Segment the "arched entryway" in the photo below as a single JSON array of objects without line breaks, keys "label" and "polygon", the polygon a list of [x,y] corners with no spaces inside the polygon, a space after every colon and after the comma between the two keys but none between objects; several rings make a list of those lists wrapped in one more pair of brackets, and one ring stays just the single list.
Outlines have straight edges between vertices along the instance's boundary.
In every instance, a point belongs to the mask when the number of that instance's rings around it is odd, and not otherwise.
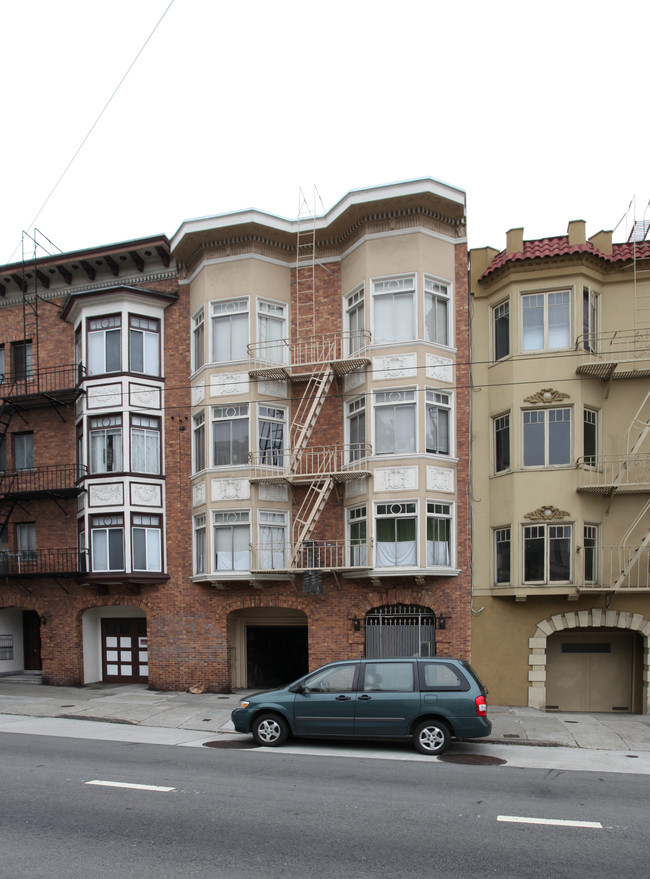
[{"label": "arched entryway", "polygon": [[538,623],[536,632],[529,642],[529,706],[543,710],[650,713],[650,699],[648,686],[650,623],[642,614],[593,609],[554,615]]},{"label": "arched entryway", "polygon": [[298,609],[270,607],[256,607],[237,610],[230,613],[233,681],[232,688],[247,688],[270,689],[288,684],[308,671],[308,624],[306,614]]},{"label": "arched entryway", "polygon": [[100,681],[110,683],[145,683],[148,679],[148,647],[146,614],[140,608],[125,606],[106,606],[91,608],[84,613],[82,621],[84,666],[84,684]]},{"label": "arched entryway", "polygon": [[16,674],[21,673],[39,675],[42,667],[41,658],[41,618],[36,611],[19,607],[0,608],[0,675]]},{"label": "arched entryway", "polygon": [[372,608],[365,616],[365,657],[434,656],[436,651],[435,642],[436,616],[431,608],[418,605],[394,604]]}]

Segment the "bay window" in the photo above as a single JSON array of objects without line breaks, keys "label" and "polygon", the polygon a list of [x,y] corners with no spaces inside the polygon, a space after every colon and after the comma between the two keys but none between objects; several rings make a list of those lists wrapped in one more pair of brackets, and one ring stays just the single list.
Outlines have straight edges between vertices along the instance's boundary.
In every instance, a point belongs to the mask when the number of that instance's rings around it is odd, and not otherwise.
[{"label": "bay window", "polygon": [[572,525],[558,525],[542,524],[524,526],[524,583],[532,583],[545,584],[571,581],[571,559]]},{"label": "bay window", "polygon": [[348,335],[348,354],[352,356],[360,351],[365,345],[365,326],[364,303],[364,290],[363,285],[348,296],[346,302],[346,328]]},{"label": "bay window", "polygon": [[246,511],[213,512],[213,543],[215,555],[215,571],[223,571],[250,570],[250,512]]},{"label": "bay window", "polygon": [[133,571],[140,571],[157,572],[162,571],[162,542],[161,517],[157,515],[134,514],[132,520],[132,543]]},{"label": "bay window", "polygon": [[107,514],[109,515],[91,517],[91,534],[92,570],[96,572],[107,571],[124,571],[124,519],[122,514]]},{"label": "bay window", "polygon": [[404,277],[384,279],[373,281],[373,307],[374,313],[373,340],[374,344],[411,340],[415,338],[415,274]]},{"label": "bay window", "polygon": [[493,342],[494,356],[495,362],[510,355],[510,330],[509,301],[507,300],[493,307],[492,314]]},{"label": "bay window", "polygon": [[161,443],[160,424],[159,419],[138,415],[131,415],[131,471],[155,475],[161,472],[160,459]]},{"label": "bay window", "polygon": [[198,473],[205,469],[206,464],[205,441],[205,412],[201,411],[193,417],[193,472]]},{"label": "bay window", "polygon": [[98,318],[93,318],[88,320],[88,375],[94,375],[121,371],[121,319],[120,314]]},{"label": "bay window", "polygon": [[259,535],[259,568],[269,570],[283,569],[285,565],[285,558],[287,547],[287,516],[286,512],[259,511],[258,515]]},{"label": "bay window", "polygon": [[199,312],[192,318],[192,359],[193,371],[196,371],[202,367],[205,361],[205,331],[204,308],[201,308]]},{"label": "bay window", "polygon": [[155,319],[130,315],[129,320],[130,372],[156,376],[160,376],[160,322]]},{"label": "bay window", "polygon": [[258,347],[261,359],[277,363],[283,363],[285,359],[286,313],[286,305],[260,300],[258,304]]},{"label": "bay window", "polygon": [[597,324],[598,306],[598,298],[596,293],[588,287],[583,287],[583,328],[582,344],[583,350],[587,351],[591,353],[596,353],[596,347],[598,327]]},{"label": "bay window", "polygon": [[349,462],[353,462],[361,459],[366,455],[366,424],[365,397],[360,397],[347,404],[348,438],[349,436]]},{"label": "bay window", "polygon": [[249,430],[248,403],[231,406],[212,407],[212,467],[226,466],[248,465],[249,446]]},{"label": "bay window", "polygon": [[206,517],[206,513],[194,516],[194,574],[198,575],[207,573]]},{"label": "bay window", "polygon": [[495,581],[497,585],[511,584],[511,527],[507,527],[499,528],[494,530],[495,558]]},{"label": "bay window", "polygon": [[427,501],[427,558],[426,563],[427,567],[438,566],[449,567],[452,563],[452,525],[451,504]]},{"label": "bay window", "polygon": [[450,295],[448,285],[424,275],[424,319],[425,339],[436,344],[445,346],[449,345],[449,309]]},{"label": "bay window", "polygon": [[524,467],[545,467],[567,465],[571,462],[571,408],[566,408],[541,410],[529,410],[523,412],[523,435]]},{"label": "bay window", "polygon": [[571,294],[568,290],[542,293],[528,294],[522,296],[523,345],[523,351],[545,350],[571,347],[571,316],[570,312]]},{"label": "bay window", "polygon": [[122,455],[122,419],[120,415],[94,417],[90,419],[90,472],[95,473],[119,472],[123,470]]},{"label": "bay window", "polygon": [[510,469],[510,414],[507,413],[493,419],[494,472],[496,473],[504,472]]},{"label": "bay window", "polygon": [[451,403],[451,398],[449,394],[435,391],[426,390],[426,453],[450,455]]},{"label": "bay window", "polygon": [[596,584],[598,580],[597,548],[598,546],[598,526],[585,524],[583,532],[583,582],[586,584]]},{"label": "bay window", "polygon": [[363,566],[367,564],[367,529],[366,506],[362,505],[348,510],[348,535],[350,566]]},{"label": "bay window", "polygon": [[249,330],[248,299],[239,299],[225,302],[212,302],[211,307],[211,362],[222,362],[247,359],[247,348],[249,337]]},{"label": "bay window", "polygon": [[283,451],[285,447],[286,417],[286,409],[259,404],[258,409],[258,451],[260,463],[276,466],[283,466]]},{"label": "bay window", "polygon": [[583,458],[585,466],[595,467],[597,462],[597,438],[598,416],[597,411],[585,407],[583,414]]},{"label": "bay window", "polygon": [[398,503],[376,505],[376,556],[375,563],[376,567],[393,567],[412,566],[417,564],[417,510],[415,501]]},{"label": "bay window", "polygon": [[395,390],[384,392],[375,392],[374,400],[375,408],[375,450],[377,455],[390,454],[408,454],[416,451],[416,401],[415,390]]}]

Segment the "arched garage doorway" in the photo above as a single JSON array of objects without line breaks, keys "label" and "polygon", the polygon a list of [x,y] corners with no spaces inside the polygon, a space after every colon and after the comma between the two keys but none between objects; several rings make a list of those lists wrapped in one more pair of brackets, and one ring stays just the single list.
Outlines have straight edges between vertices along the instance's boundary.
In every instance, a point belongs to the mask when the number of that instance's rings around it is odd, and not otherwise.
[{"label": "arched garage doorway", "polygon": [[233,676],[232,688],[249,688],[269,689],[286,685],[308,671],[308,625],[306,615],[301,611],[289,608],[258,608],[236,610],[230,614]]},{"label": "arched garage doorway", "polygon": [[436,618],[431,608],[417,605],[394,604],[374,608],[367,613],[365,619],[365,657],[435,656],[435,638]]}]

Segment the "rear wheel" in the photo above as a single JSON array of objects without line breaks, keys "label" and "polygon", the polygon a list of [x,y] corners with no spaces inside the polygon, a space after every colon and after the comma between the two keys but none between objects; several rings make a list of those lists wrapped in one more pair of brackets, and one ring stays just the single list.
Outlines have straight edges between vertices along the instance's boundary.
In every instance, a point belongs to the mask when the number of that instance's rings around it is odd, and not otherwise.
[{"label": "rear wheel", "polygon": [[415,729],[413,736],[413,744],[417,751],[423,754],[436,756],[445,752],[449,746],[451,738],[449,727],[443,721],[435,720],[428,720],[419,724]]},{"label": "rear wheel", "polygon": [[284,743],[288,737],[289,733],[289,728],[287,723],[281,716],[276,714],[266,713],[258,716],[253,722],[251,731],[256,744],[264,746],[278,746]]}]

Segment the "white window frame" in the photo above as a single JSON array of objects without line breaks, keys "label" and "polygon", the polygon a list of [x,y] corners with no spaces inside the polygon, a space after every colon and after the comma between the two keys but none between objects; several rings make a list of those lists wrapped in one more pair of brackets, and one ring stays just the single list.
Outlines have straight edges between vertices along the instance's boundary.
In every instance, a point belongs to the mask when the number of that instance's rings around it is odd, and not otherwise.
[{"label": "white window frame", "polygon": [[[512,421],[510,411],[499,414],[492,418],[492,441],[493,453],[492,458],[494,475],[499,475],[510,472],[512,468]],[[498,464],[499,460],[499,446],[498,437],[501,431],[507,432],[507,466],[499,468]]]},{"label": "white window frame", "polygon": [[[212,570],[218,574],[250,571],[251,567],[251,523],[250,510],[220,510],[212,512],[212,545],[213,549]],[[220,548],[222,541],[219,536],[229,534],[230,538],[228,542],[230,548],[227,552]],[[243,535],[245,541],[246,549],[235,549],[238,537],[240,542]],[[230,557],[228,565],[226,556]]]},{"label": "white window frame", "polygon": [[[573,429],[574,414],[571,406],[546,407],[545,408],[527,409],[522,410],[522,466],[526,469],[551,469],[572,466],[573,458],[572,450],[574,446]],[[540,463],[526,463],[526,456],[527,426],[532,426],[543,423],[544,460]],[[552,424],[562,424],[568,421],[569,431],[568,452],[566,461],[550,463],[553,439],[553,431]],[[557,419],[558,413],[568,413],[568,418]],[[543,421],[539,420],[543,416]]]},{"label": "white window frame", "polygon": [[[360,505],[348,508],[346,511],[347,525],[347,535],[349,559],[352,566],[363,566],[367,565],[368,559],[368,533],[367,506],[365,503]],[[363,531],[363,534],[357,534],[356,531]]]},{"label": "white window frame", "polygon": [[288,561],[289,548],[288,541],[288,517],[286,512],[275,510],[258,510],[258,567],[269,570],[284,570]]},{"label": "white window frame", "polygon": [[[521,348],[522,352],[558,350],[565,350],[573,347],[572,320],[572,290],[567,288],[554,290],[521,293]],[[538,345],[526,340],[526,315],[532,307],[541,308],[542,312],[542,344]],[[553,331],[551,318],[552,308],[566,308],[568,320],[565,344],[551,344]],[[557,297],[562,297],[567,300],[561,306]],[[527,331],[531,334],[531,328]],[[538,301],[533,303],[533,299]]]},{"label": "white window frame", "polygon": [[591,288],[585,285],[583,288],[582,311],[582,349],[587,352],[596,354],[598,346],[599,306],[599,294]]},{"label": "white window frame", "polygon": [[[454,395],[447,391],[440,389],[426,389],[425,396],[425,453],[433,455],[439,455],[446,458],[453,457],[454,453]],[[428,450],[429,420],[429,412],[432,408],[447,413],[447,428],[446,433],[447,451],[438,449],[434,450]]]},{"label": "white window frame", "polygon": [[[600,534],[600,525],[585,522],[583,526],[582,571],[583,584],[596,585],[599,581],[599,560]],[[586,571],[589,558],[591,558],[592,576],[589,580],[586,576]]]},{"label": "white window frame", "polygon": [[206,433],[205,410],[202,410],[193,416],[192,425],[192,462],[193,474],[199,473],[206,469]]},{"label": "white window frame", "polygon": [[[506,299],[491,307],[491,314],[492,348],[494,362],[498,362],[510,356],[511,352],[510,312],[510,300]],[[499,355],[498,346],[498,327],[500,321],[506,321],[507,327],[506,341],[507,343],[507,350]]]},{"label": "white window frame", "polygon": [[[522,526],[522,582],[526,585],[555,585],[573,582],[574,531],[572,523],[535,523]],[[544,539],[544,571],[542,580],[526,579],[526,552],[527,542],[533,539]],[[551,541],[556,540],[568,540],[569,544],[568,552],[569,572],[568,579],[551,578]],[[565,534],[560,534],[560,531],[565,531]]]},{"label": "white window frame", "polygon": [[[242,403],[229,406],[213,406],[211,410],[211,446],[210,463],[213,468],[247,466],[249,462],[250,444],[250,427],[249,404]],[[217,429],[216,424],[233,424],[237,422],[246,422],[246,450],[243,460],[233,462],[233,443],[232,432],[229,440],[230,454],[230,460],[222,463],[217,463],[215,434]]]},{"label": "white window frame", "polygon": [[[493,581],[496,586],[501,586],[510,585],[512,581],[512,563],[513,533],[512,528],[509,524],[493,529],[493,550],[494,566]],[[508,573],[509,575],[507,580],[499,580],[499,567],[498,562],[500,545],[507,545],[508,563]]]},{"label": "white window frame", "polygon": [[[417,301],[417,277],[415,272],[404,275],[371,279],[372,303],[372,339],[374,345],[382,345],[414,341],[416,339],[418,314]],[[387,326],[379,332],[377,324],[378,320],[378,303],[381,298],[392,299],[391,314],[387,320]],[[401,325],[397,318],[407,296],[411,301],[412,311],[411,326],[402,332],[396,329]]]},{"label": "white window frame", "polygon": [[193,569],[194,575],[201,575],[207,573],[208,546],[207,543],[207,519],[206,512],[193,516]]},{"label": "white window frame", "polygon": [[[351,401],[346,404],[346,415],[345,428],[347,437],[348,453],[348,463],[354,462],[366,457],[367,441],[367,417],[366,396],[364,394]],[[357,423],[362,419],[363,421],[363,439],[353,437],[354,433],[358,432]],[[353,424],[355,424],[355,431],[353,431]]]},{"label": "white window frame", "polygon": [[[132,472],[143,473],[150,475],[161,475],[161,456],[162,448],[160,419],[155,417],[136,414],[131,414],[130,434],[130,463]],[[144,461],[144,469],[137,467],[136,462],[135,446],[137,442],[142,442]]]},{"label": "white window frame", "polygon": [[[286,363],[288,356],[288,347],[286,343],[287,335],[287,303],[263,299],[257,299],[257,349],[259,359],[275,363]],[[265,323],[272,327],[279,323],[281,328],[279,335],[273,333],[272,338],[268,338],[268,329],[264,330]]]},{"label": "white window frame", "polygon": [[[124,472],[124,460],[122,415],[114,414],[115,415],[94,416],[89,419],[89,475]],[[95,440],[99,440],[97,447],[102,456],[102,466],[95,468],[94,454]],[[114,466],[117,451],[119,455],[118,466]],[[111,466],[107,466],[107,460],[112,456]],[[114,438],[109,444],[108,440],[109,436]]]},{"label": "white window frame", "polygon": [[[288,444],[287,408],[282,406],[273,406],[266,403],[259,403],[257,407],[258,412],[257,431],[257,457],[259,463],[268,466],[275,466],[282,467],[285,462],[285,456]],[[276,430],[280,429],[280,435],[273,436],[274,426]],[[270,431],[269,437],[262,435]],[[268,424],[268,430],[262,426]],[[281,442],[277,444],[279,437]]]},{"label": "white window frame", "polygon": [[[129,327],[129,368],[132,373],[159,377],[161,373],[161,324],[160,319],[131,314],[128,319]],[[141,338],[142,368],[137,370],[134,365],[134,338]]]},{"label": "white window frame", "polygon": [[349,293],[345,298],[344,306],[345,310],[346,350],[349,357],[357,354],[366,347],[365,324],[365,288],[363,284]]},{"label": "white window frame", "polygon": [[[426,557],[426,568],[453,568],[455,561],[455,506],[451,503],[427,498],[426,505],[425,539]],[[429,541],[429,522],[442,522],[446,522],[448,530],[448,541]],[[446,544],[445,558],[440,559],[440,549],[436,550],[435,546],[430,547],[430,543]]]},{"label": "white window frame", "polygon": [[[419,528],[418,500],[404,500],[392,502],[375,502],[374,508],[375,528],[375,568],[412,568],[418,566],[419,552],[418,532]],[[388,557],[389,550],[382,548],[384,544],[388,547],[391,542],[387,541],[378,541],[379,523],[390,520],[397,521],[413,521],[414,541],[402,541],[398,539],[397,524],[394,530],[395,538],[392,542],[394,546],[393,561]],[[414,543],[413,547],[406,550],[408,557],[400,559],[397,550],[399,543]]]},{"label": "white window frame", "polygon": [[[155,515],[138,513],[132,516],[131,544],[132,564],[132,571],[151,572],[162,572],[163,568],[162,549],[162,527],[160,515]],[[136,561],[136,553],[144,551],[144,566],[137,566]]]},{"label": "white window frame", "polygon": [[[110,513],[105,515],[91,516],[91,523],[92,572],[119,571],[125,571],[124,524],[124,518],[122,514]],[[121,537],[121,563],[119,567],[111,566],[116,560],[111,560],[111,548],[110,533],[119,533]],[[98,567],[97,560],[97,551],[100,538],[104,544],[104,550],[106,558],[106,567]]]},{"label": "white window frame", "polygon": [[[453,290],[452,283],[425,273],[423,278],[424,298],[424,339],[438,346],[447,347],[453,347],[454,342],[453,325]],[[433,339],[429,334],[427,324],[427,315],[431,310],[434,315],[434,328]],[[438,308],[444,304],[444,320],[438,321]],[[440,327],[444,323],[444,331],[440,333]],[[444,339],[439,338],[444,335]]]},{"label": "white window frame", "polygon": [[192,350],[191,354],[192,358],[193,372],[198,371],[205,363],[205,308],[202,306],[196,314],[192,318]]},{"label": "white window frame", "polygon": [[[119,313],[102,317],[89,318],[87,332],[87,376],[115,373],[121,372],[122,366],[122,317]],[[108,363],[108,336],[117,336],[118,342],[119,364]]]},{"label": "white window frame", "polygon": [[[373,396],[373,444],[374,454],[378,456],[390,455],[395,456],[401,456],[415,454],[418,450],[418,421],[417,390],[413,388],[397,388],[384,391],[375,390]],[[399,437],[397,432],[401,419],[395,418],[393,440],[393,450],[383,451],[378,438],[378,413],[382,408],[386,410],[392,407],[396,409],[395,416],[400,409],[403,414],[407,409],[412,409],[414,419],[412,448],[397,451]]]},{"label": "white window frame", "polygon": [[[210,363],[240,362],[248,358],[248,345],[250,341],[250,305],[248,296],[229,300],[218,300],[210,302]],[[229,346],[227,351],[217,351],[216,327],[219,321],[227,322],[232,328],[232,318],[243,316],[241,323],[245,322],[246,330],[246,339],[243,350],[234,352],[237,356],[233,356],[233,345],[232,332],[229,332]]]}]

